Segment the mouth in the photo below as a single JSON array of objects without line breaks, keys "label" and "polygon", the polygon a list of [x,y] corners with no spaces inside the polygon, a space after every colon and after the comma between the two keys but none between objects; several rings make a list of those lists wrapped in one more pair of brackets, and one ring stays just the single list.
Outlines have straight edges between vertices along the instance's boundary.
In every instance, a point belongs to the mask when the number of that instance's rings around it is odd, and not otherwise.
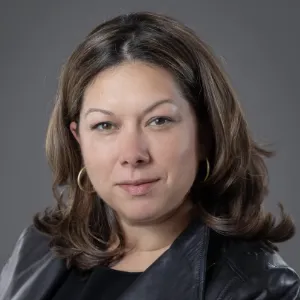
[{"label": "mouth", "polygon": [[160,179],[143,179],[145,180],[129,181],[121,182],[121,183],[117,185],[128,193],[133,196],[140,196],[144,195],[148,193],[153,189],[156,184]]}]

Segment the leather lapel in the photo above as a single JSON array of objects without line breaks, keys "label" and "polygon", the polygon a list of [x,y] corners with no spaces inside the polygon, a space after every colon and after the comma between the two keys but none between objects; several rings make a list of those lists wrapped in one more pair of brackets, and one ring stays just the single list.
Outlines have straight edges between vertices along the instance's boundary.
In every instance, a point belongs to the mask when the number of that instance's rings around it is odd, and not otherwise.
[{"label": "leather lapel", "polygon": [[140,276],[117,300],[161,300],[165,299],[180,300],[184,299],[195,300],[200,300],[204,299],[204,290],[206,267],[206,261],[209,238],[209,229],[203,224],[198,221],[193,221],[188,227],[174,242],[171,247]]}]

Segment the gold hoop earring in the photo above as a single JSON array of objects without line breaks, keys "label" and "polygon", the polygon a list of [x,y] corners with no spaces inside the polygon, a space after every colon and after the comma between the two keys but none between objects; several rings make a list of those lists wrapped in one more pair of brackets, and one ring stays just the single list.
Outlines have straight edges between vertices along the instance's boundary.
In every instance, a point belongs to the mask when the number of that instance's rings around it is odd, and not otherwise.
[{"label": "gold hoop earring", "polygon": [[206,157],[206,175],[203,181],[204,182],[207,180],[210,174],[210,166],[209,161]]},{"label": "gold hoop earring", "polygon": [[86,167],[83,167],[79,172],[77,178],[77,183],[80,190],[84,192],[91,193],[95,192],[94,190],[88,191],[86,191],[83,187],[82,183],[81,182],[81,178],[84,171],[86,171]]}]

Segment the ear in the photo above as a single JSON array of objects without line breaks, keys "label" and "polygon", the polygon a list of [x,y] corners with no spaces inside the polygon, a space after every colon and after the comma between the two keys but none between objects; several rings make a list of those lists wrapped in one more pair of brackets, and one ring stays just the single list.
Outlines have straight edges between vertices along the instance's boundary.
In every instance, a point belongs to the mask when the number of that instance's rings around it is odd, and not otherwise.
[{"label": "ear", "polygon": [[69,127],[71,132],[79,144],[80,144],[80,137],[79,135],[78,124],[74,121],[70,123],[70,127]]}]

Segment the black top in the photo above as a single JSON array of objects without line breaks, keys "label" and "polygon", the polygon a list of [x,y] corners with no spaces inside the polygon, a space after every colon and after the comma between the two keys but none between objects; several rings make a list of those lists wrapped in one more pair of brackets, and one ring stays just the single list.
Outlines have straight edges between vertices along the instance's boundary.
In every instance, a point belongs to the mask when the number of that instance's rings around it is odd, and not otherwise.
[{"label": "black top", "polygon": [[120,271],[100,266],[93,269],[90,273],[83,275],[79,270],[73,269],[69,272],[68,276],[51,300],[64,300],[68,299],[77,300],[114,300],[118,298],[134,281],[141,273]]}]

